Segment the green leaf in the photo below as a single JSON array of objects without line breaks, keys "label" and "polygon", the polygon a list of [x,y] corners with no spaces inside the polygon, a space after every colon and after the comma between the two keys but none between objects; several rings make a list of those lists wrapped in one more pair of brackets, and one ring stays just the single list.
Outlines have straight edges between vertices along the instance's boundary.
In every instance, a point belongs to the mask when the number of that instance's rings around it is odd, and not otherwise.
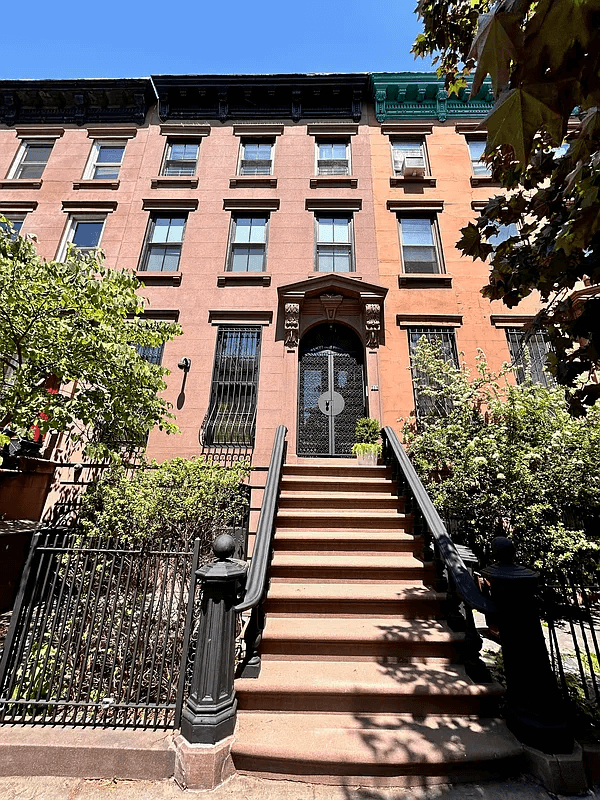
[{"label": "green leaf", "polygon": [[468,57],[477,61],[477,68],[471,90],[471,98],[477,95],[487,74],[491,76],[493,89],[496,96],[508,85],[511,63],[517,56],[516,42],[521,39],[519,24],[522,17],[518,14],[505,14],[493,13],[481,16],[478,30]]}]

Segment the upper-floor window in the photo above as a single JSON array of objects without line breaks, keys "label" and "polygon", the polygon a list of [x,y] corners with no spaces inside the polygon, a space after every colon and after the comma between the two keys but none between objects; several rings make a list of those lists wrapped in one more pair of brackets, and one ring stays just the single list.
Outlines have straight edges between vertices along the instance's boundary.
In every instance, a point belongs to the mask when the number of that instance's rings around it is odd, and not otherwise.
[{"label": "upper-floor window", "polygon": [[484,177],[487,176],[491,176],[491,168],[483,159],[486,143],[485,139],[472,138],[468,138],[467,142],[469,149],[472,167],[472,172],[474,176]]},{"label": "upper-floor window", "polygon": [[273,152],[274,143],[269,141],[260,140],[258,141],[242,141],[239,168],[239,175],[268,175],[272,174]]},{"label": "upper-floor window", "polygon": [[516,368],[515,375],[517,383],[521,384],[528,379],[549,388],[554,386],[554,379],[545,369],[546,357],[551,347],[544,333],[539,331],[530,331],[519,328],[506,328],[506,334],[512,363]]},{"label": "upper-floor window", "polygon": [[269,216],[265,214],[258,215],[238,214],[232,217],[229,252],[227,263],[227,270],[235,272],[264,272],[266,261],[267,233]]},{"label": "upper-floor window", "polygon": [[86,169],[84,175],[85,179],[98,180],[114,180],[118,179],[121,165],[125,149],[125,142],[117,141],[99,141],[94,141]]},{"label": "upper-floor window", "polygon": [[429,172],[427,163],[425,143],[424,139],[395,139],[391,141],[392,151],[392,156],[394,175],[401,177],[419,177],[423,176]]},{"label": "upper-floor window", "polygon": [[351,173],[350,164],[350,145],[348,141],[322,141],[316,143],[317,151],[317,167],[316,171],[317,175],[348,175]]},{"label": "upper-floor window", "polygon": [[12,214],[0,214],[0,228],[6,231],[10,231],[13,239],[18,235],[25,219],[26,214]]},{"label": "upper-floor window", "polygon": [[187,216],[182,214],[156,214],[151,216],[140,266],[141,270],[157,272],[177,272],[179,265]]},{"label": "upper-floor window", "polygon": [[440,252],[438,232],[435,219],[430,217],[414,216],[398,216],[403,269],[404,273],[442,273],[442,261]]},{"label": "upper-floor window", "polygon": [[59,261],[66,256],[68,245],[71,244],[77,248],[78,253],[93,253],[99,246],[106,219],[104,216],[92,215],[77,215],[69,218],[68,227],[59,252]]},{"label": "upper-floor window", "polygon": [[194,176],[196,173],[199,151],[199,143],[192,141],[170,140],[168,141],[161,173],[164,176]]},{"label": "upper-floor window", "polygon": [[28,140],[30,141],[23,141],[17,155],[17,157],[9,174],[9,178],[22,179],[39,179],[42,175],[51,153],[54,142],[50,141]]},{"label": "upper-floor window", "polygon": [[510,237],[519,237],[519,231],[515,223],[511,223],[506,225],[500,225],[498,233],[491,236],[486,241],[495,248],[503,242],[507,241]]},{"label": "upper-floor window", "polygon": [[317,215],[316,220],[316,248],[315,271],[320,272],[347,272],[354,271],[352,216],[331,216]]}]

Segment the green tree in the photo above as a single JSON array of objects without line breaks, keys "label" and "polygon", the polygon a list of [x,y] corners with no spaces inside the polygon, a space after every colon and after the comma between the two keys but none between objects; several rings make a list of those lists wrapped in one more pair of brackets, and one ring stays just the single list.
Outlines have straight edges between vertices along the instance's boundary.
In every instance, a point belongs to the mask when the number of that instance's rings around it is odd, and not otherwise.
[{"label": "green tree", "polygon": [[69,432],[73,439],[82,442],[88,453],[103,457],[117,454],[124,443],[144,443],[149,430],[157,425],[169,433],[177,431],[169,405],[159,393],[166,387],[163,377],[168,371],[141,358],[137,347],[157,347],[180,333],[179,325],[151,322],[141,318],[145,301],[135,292],[142,285],[128,271],[104,267],[101,254],[89,255],[71,249],[63,262],[43,260],[38,254],[32,238],[17,236],[5,219],[0,229],[0,445],[8,443],[7,430],[30,439],[36,425],[43,434],[49,431]]},{"label": "green tree", "polygon": [[480,350],[475,376],[463,365],[460,369],[442,359],[434,346],[423,339],[418,344],[414,360],[418,375],[424,376],[419,391],[433,399],[419,425],[405,423],[404,434],[412,460],[442,516],[454,519],[465,542],[486,561],[492,538],[497,535],[508,535],[515,541],[520,562],[541,571],[545,578],[554,578],[566,570],[587,578],[597,570],[600,514],[600,408],[596,404],[583,419],[570,416],[562,388],[549,388],[528,381],[520,385],[510,385],[505,376],[511,371],[507,364],[498,374],[490,371]]},{"label": "green tree", "polygon": [[[488,73],[498,102],[485,122],[488,132],[486,155],[494,175],[506,191],[490,200],[476,221],[463,228],[458,247],[465,255],[490,260],[490,281],[482,290],[484,295],[513,307],[537,289],[545,305],[535,324],[545,327],[555,351],[548,365],[560,384],[568,386],[571,411],[581,415],[600,395],[600,385],[592,379],[600,364],[600,303],[595,288],[573,291],[579,285],[598,286],[600,276],[600,0],[419,0],[416,11],[423,21],[424,32],[418,36],[412,51],[418,55],[434,54],[439,75],[445,75],[448,90],[455,93],[466,87],[472,72],[471,95],[476,94]],[[488,241],[502,225],[517,224],[520,233],[494,248]],[[555,151],[567,137],[567,152]],[[568,132],[569,121],[578,121],[577,129]]]}]

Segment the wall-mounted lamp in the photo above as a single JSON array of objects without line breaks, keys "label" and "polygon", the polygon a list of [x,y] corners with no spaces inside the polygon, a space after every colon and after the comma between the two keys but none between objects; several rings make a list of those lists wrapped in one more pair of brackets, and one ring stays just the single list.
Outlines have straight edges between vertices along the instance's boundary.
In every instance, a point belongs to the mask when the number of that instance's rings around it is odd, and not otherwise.
[{"label": "wall-mounted lamp", "polygon": [[187,357],[182,357],[182,358],[178,363],[178,368],[182,370],[186,373],[190,371],[191,365],[191,359]]}]

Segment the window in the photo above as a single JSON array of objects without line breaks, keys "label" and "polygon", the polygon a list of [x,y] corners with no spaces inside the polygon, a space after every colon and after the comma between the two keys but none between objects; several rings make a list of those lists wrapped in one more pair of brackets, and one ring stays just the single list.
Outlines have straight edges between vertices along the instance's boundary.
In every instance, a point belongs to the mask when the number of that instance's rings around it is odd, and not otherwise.
[{"label": "window", "polygon": [[69,221],[66,236],[60,249],[59,260],[63,259],[66,255],[68,245],[71,244],[75,246],[79,253],[93,253],[99,245],[105,222],[105,217],[91,216],[87,215],[83,216],[71,217]]},{"label": "window", "polygon": [[398,216],[403,268],[404,273],[426,273],[430,274],[442,272],[438,235],[434,218],[427,217],[416,217]]},{"label": "window", "polygon": [[438,347],[440,354],[445,361],[458,366],[458,356],[455,338],[455,333],[453,329],[439,328],[416,328],[408,328],[409,348],[413,385],[415,408],[417,418],[422,419],[435,410],[448,414],[452,408],[448,400],[442,400],[442,407],[436,409],[434,398],[419,391],[424,387],[432,385],[430,380],[425,374],[418,370],[412,362],[419,341],[423,338]]},{"label": "window", "polygon": [[161,272],[176,272],[179,267],[184,231],[187,218],[186,215],[157,214],[151,217],[140,269],[144,271]]},{"label": "window", "polygon": [[18,153],[17,159],[12,171],[11,178],[20,179],[39,179],[42,175],[53,147],[53,142],[33,141],[24,141]]},{"label": "window", "polygon": [[315,272],[349,272],[354,270],[353,255],[352,218],[347,216],[316,216],[316,251]]},{"label": "window", "polygon": [[274,143],[266,141],[243,141],[241,145],[241,155],[239,169],[239,175],[268,175],[272,174],[272,152]]},{"label": "window", "polygon": [[539,331],[531,331],[518,328],[507,328],[506,332],[511,359],[511,363],[516,367],[515,375],[517,383],[521,384],[529,379],[534,383],[541,384],[547,388],[555,386],[553,377],[544,370],[547,355],[550,349],[549,343],[544,333]]},{"label": "window", "polygon": [[209,409],[202,425],[204,445],[227,444],[250,446],[254,444],[261,337],[262,328],[252,326],[244,327],[218,327]]},{"label": "window", "polygon": [[[0,228],[6,231],[10,230],[10,225],[12,225],[12,229],[11,238],[16,238],[20,231],[26,216],[25,214],[4,214],[0,213]],[[2,216],[5,219],[1,219]]]},{"label": "window", "polygon": [[157,346],[152,346],[136,345],[136,349],[141,358],[154,365],[161,365],[164,348],[164,343]]},{"label": "window", "polygon": [[317,175],[350,175],[350,147],[349,142],[345,141],[340,142],[330,141],[328,142],[317,142]]},{"label": "window", "polygon": [[480,177],[491,176],[491,167],[483,160],[483,155],[486,145],[486,141],[483,139],[467,139],[467,143],[469,148],[473,175]]},{"label": "window", "polygon": [[118,179],[121,165],[125,149],[125,143],[114,141],[94,141],[92,149],[84,175],[85,179],[98,180],[114,180]]},{"label": "window", "polygon": [[253,216],[243,215],[235,215],[232,219],[232,223],[230,239],[230,249],[227,266],[228,271],[237,272],[260,272],[265,271],[268,215]]},{"label": "window", "polygon": [[176,140],[178,141],[168,141],[161,175],[165,176],[194,176],[196,172],[199,150],[199,145],[197,142]]},{"label": "window", "polygon": [[519,237],[519,232],[516,224],[512,223],[506,225],[499,225],[499,231],[497,234],[490,236],[486,241],[495,248],[503,242],[507,241],[510,237]]},{"label": "window", "polygon": [[395,176],[418,177],[422,176],[428,173],[426,156],[425,143],[423,139],[406,140],[392,140],[392,150],[393,170]]}]

